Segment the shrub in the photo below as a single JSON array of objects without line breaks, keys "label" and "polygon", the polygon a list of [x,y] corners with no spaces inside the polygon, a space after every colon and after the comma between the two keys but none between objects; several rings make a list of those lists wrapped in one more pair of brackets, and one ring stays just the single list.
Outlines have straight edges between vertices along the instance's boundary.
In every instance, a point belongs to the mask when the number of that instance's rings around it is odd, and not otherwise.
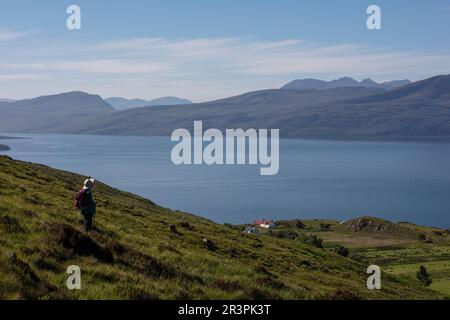
[{"label": "shrub", "polygon": [[299,237],[300,242],[317,247],[318,248],[322,248],[323,240],[315,235],[311,235],[303,234]]},{"label": "shrub", "polygon": [[320,229],[323,230],[330,230],[331,226],[331,224],[329,223],[320,223]]},{"label": "shrub", "polygon": [[305,227],[304,223],[302,221],[298,220],[296,222],[296,227],[300,229],[304,229]]},{"label": "shrub", "polygon": [[445,237],[444,232],[440,231],[433,231],[433,234],[436,236],[444,237],[444,235]]},{"label": "shrub", "polygon": [[431,238],[427,235],[423,234],[419,234],[418,236],[418,240],[423,243],[433,243],[433,239]]},{"label": "shrub", "polygon": [[16,218],[8,216],[0,216],[0,230],[1,230],[6,233],[23,233],[24,231],[19,222]]},{"label": "shrub", "polygon": [[426,238],[426,235],[422,233],[418,235],[418,240],[421,242],[425,242]]},{"label": "shrub", "polygon": [[188,223],[190,222],[184,221],[182,222],[181,222],[180,226],[185,229],[188,230],[193,230],[192,226]]},{"label": "shrub", "polygon": [[299,234],[297,232],[290,230],[280,230],[274,231],[270,230],[269,233],[272,236],[280,238],[285,238],[293,240],[297,238],[298,238]]},{"label": "shrub", "polygon": [[348,249],[341,245],[339,245],[339,246],[335,248],[335,252],[340,255],[344,257],[346,257],[350,254],[349,253]]}]

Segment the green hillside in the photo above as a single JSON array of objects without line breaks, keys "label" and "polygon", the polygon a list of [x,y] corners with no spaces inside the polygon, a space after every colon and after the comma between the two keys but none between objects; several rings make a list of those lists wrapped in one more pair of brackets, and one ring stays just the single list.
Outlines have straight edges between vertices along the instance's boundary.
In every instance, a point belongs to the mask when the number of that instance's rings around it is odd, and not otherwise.
[{"label": "green hillside", "polygon": [[272,235],[287,234],[293,234],[298,233],[300,225],[302,233],[314,235],[323,241],[323,247],[332,250],[343,245],[348,251],[349,257],[365,264],[374,264],[379,266],[388,273],[411,283],[421,284],[415,275],[421,265],[425,266],[431,275],[433,281],[429,288],[440,292],[450,298],[450,231],[432,227],[424,227],[406,222],[395,223],[372,217],[359,217],[343,223],[331,220],[302,220],[300,224],[295,221],[279,221],[276,229],[272,231]]},{"label": "green hillside", "polygon": [[[79,213],[72,209],[72,199],[85,177],[34,164],[15,161],[7,157],[0,157],[0,299],[342,299],[437,299],[442,298],[440,293],[425,288],[407,278],[383,274],[381,291],[366,290],[366,264],[341,256],[326,248],[317,248],[294,239],[245,234],[237,228],[218,224],[202,218],[160,207],[148,200],[98,183],[95,192],[98,208],[96,224],[101,231],[87,234],[82,233]],[[70,291],[65,287],[68,265],[79,265],[82,271],[82,290]]]}]

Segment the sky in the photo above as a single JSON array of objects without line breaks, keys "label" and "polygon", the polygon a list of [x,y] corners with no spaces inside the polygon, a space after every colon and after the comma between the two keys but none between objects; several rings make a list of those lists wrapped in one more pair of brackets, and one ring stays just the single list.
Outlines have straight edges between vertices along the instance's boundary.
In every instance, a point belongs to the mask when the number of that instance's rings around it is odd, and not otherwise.
[{"label": "sky", "polygon": [[[450,0],[409,1],[399,0],[350,0],[346,1],[324,0],[133,0],[129,1],[83,0],[13,0],[0,2],[0,98],[19,99],[70,91],[82,91],[99,94],[104,98],[114,96],[149,99],[165,96],[177,96],[198,102],[221,98],[259,89],[278,88],[292,80],[302,78],[316,78],[328,80],[350,75],[358,80],[369,78],[379,81],[402,79],[419,80],[439,74],[450,74]],[[69,5],[78,5],[81,10],[81,30],[69,30],[65,24],[69,15],[65,12]],[[366,11],[369,5],[378,5],[381,10],[381,30],[369,30],[366,25],[368,15]]]}]

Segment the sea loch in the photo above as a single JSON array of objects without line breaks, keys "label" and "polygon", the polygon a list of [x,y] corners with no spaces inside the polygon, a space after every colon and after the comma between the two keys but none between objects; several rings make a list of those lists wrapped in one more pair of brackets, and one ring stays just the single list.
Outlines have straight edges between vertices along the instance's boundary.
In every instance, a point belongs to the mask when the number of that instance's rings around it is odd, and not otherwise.
[{"label": "sea loch", "polygon": [[44,135],[16,135],[31,139],[11,140],[1,140],[13,150],[1,152],[14,158],[38,163],[91,176],[117,187],[146,197],[163,206],[198,214],[218,222],[242,223],[264,218],[269,219],[296,219],[327,218],[343,220],[362,215],[375,216],[395,221],[408,221],[423,225],[450,227],[450,146],[446,144],[346,141],[280,140],[281,168],[276,176],[260,176],[259,166],[175,166],[170,159],[173,145],[169,137],[99,136]]}]

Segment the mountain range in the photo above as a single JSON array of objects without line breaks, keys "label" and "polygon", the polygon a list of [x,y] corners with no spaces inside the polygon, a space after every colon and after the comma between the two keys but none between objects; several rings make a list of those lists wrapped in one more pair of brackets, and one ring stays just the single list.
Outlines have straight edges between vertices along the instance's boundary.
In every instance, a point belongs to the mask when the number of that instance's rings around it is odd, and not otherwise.
[{"label": "mountain range", "polygon": [[364,87],[377,88],[392,89],[412,83],[410,80],[396,80],[380,83],[378,83],[369,78],[363,80],[359,82],[353,78],[347,77],[343,77],[338,79],[329,81],[320,80],[316,79],[302,79],[294,80],[283,86],[281,89],[307,90],[312,89],[327,89],[345,87]]},{"label": "mountain range", "polygon": [[[340,87],[333,83],[334,88],[293,89],[274,89],[257,91],[215,101],[185,105],[141,107],[122,111],[118,111],[98,96],[80,92],[74,92],[9,103],[0,103],[0,131],[14,133],[60,133],[83,134],[134,135],[170,135],[172,131],[178,128],[192,129],[194,120],[202,120],[205,128],[210,127],[221,129],[232,128],[279,128],[282,137],[293,138],[324,138],[417,139],[450,138],[450,75],[442,75],[389,89],[379,86],[348,86]],[[399,85],[399,81],[394,81],[394,86]]]},{"label": "mountain range", "polygon": [[117,110],[124,110],[138,107],[153,106],[158,106],[181,105],[185,105],[192,104],[191,100],[176,98],[178,97],[166,96],[168,97],[163,97],[151,100],[135,99],[128,99],[120,97],[111,97],[104,100]]},{"label": "mountain range", "polygon": [[0,103],[4,102],[9,103],[9,102],[13,102],[16,101],[12,99],[0,98]]}]

